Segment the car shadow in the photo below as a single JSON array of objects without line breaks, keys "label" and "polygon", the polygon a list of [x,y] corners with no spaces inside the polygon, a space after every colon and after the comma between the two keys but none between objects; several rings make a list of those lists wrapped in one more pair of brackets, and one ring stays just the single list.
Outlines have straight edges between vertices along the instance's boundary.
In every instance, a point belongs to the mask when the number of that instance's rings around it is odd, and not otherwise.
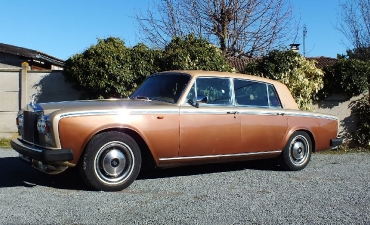
[{"label": "car shadow", "polygon": [[[11,187],[27,187],[31,188],[35,186],[42,186],[59,189],[76,190],[91,190],[82,180],[76,168],[68,169],[63,173],[55,175],[49,175],[35,169],[28,164],[24,162],[17,157],[5,157],[0,159],[0,188]],[[165,178],[166,177],[190,176],[195,175],[215,173],[246,170],[280,170],[280,167],[275,164],[272,160],[258,160],[256,161],[226,163],[219,163],[203,165],[184,166],[166,169],[147,169],[141,171],[137,179],[140,180]]]},{"label": "car shadow", "polygon": [[282,168],[277,164],[276,160],[268,159],[264,160],[244,161],[237,162],[219,163],[206,164],[198,165],[191,165],[171,168],[159,169],[150,169],[142,170],[139,175],[137,179],[153,179],[169,177],[189,176],[196,175],[216,173],[236,171],[249,170],[263,170],[278,171],[282,171]]}]

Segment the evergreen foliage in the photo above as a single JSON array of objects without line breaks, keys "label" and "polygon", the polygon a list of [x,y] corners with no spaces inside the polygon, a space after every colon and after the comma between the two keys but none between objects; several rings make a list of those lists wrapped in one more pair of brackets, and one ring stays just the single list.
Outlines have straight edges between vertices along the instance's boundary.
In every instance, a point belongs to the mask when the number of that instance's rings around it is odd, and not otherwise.
[{"label": "evergreen foliage", "polygon": [[313,97],[323,86],[323,72],[315,66],[315,62],[306,60],[305,58],[297,53],[290,50],[273,50],[259,60],[249,64],[245,68],[244,73],[247,73],[279,81],[285,84],[290,90],[300,109],[305,110],[313,110],[310,106],[312,103]]}]

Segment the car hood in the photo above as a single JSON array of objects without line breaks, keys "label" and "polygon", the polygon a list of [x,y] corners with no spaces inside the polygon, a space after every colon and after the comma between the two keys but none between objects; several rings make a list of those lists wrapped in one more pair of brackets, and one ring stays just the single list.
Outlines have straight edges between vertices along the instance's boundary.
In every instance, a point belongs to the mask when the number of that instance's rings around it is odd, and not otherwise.
[{"label": "car hood", "polygon": [[132,99],[105,99],[103,100],[93,100],[73,101],[59,102],[39,103],[38,105],[44,112],[44,114],[49,114],[53,112],[59,111],[61,113],[75,112],[82,111],[86,112],[89,111],[100,111],[130,109],[142,109],[156,107],[172,107],[176,105],[159,101],[142,100]]}]

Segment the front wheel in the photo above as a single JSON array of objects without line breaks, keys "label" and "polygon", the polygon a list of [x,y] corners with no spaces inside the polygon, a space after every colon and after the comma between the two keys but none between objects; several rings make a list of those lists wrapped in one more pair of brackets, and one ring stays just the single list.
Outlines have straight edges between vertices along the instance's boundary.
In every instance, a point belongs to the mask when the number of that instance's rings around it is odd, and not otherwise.
[{"label": "front wheel", "polygon": [[282,165],[285,169],[294,171],[303,169],[306,167],[310,160],[312,151],[312,143],[311,139],[307,133],[302,131],[298,131],[293,133],[285,147],[282,153],[281,157]]},{"label": "front wheel", "polygon": [[133,138],[127,134],[114,131],[110,132],[102,133],[93,137],[87,146],[81,160],[80,167],[80,173],[84,181],[93,189],[105,191],[118,191],[124,189],[134,182],[141,168],[141,156],[139,148],[137,144]]}]

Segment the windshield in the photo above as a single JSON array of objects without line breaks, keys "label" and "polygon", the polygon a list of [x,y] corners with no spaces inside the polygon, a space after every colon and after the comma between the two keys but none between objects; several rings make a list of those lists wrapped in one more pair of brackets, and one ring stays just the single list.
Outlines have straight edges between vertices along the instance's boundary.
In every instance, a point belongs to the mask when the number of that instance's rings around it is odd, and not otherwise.
[{"label": "windshield", "polygon": [[140,86],[130,97],[131,98],[157,100],[172,103],[177,103],[190,79],[190,76],[185,74],[179,74],[173,73],[175,74],[156,74],[149,77],[143,82]]}]

